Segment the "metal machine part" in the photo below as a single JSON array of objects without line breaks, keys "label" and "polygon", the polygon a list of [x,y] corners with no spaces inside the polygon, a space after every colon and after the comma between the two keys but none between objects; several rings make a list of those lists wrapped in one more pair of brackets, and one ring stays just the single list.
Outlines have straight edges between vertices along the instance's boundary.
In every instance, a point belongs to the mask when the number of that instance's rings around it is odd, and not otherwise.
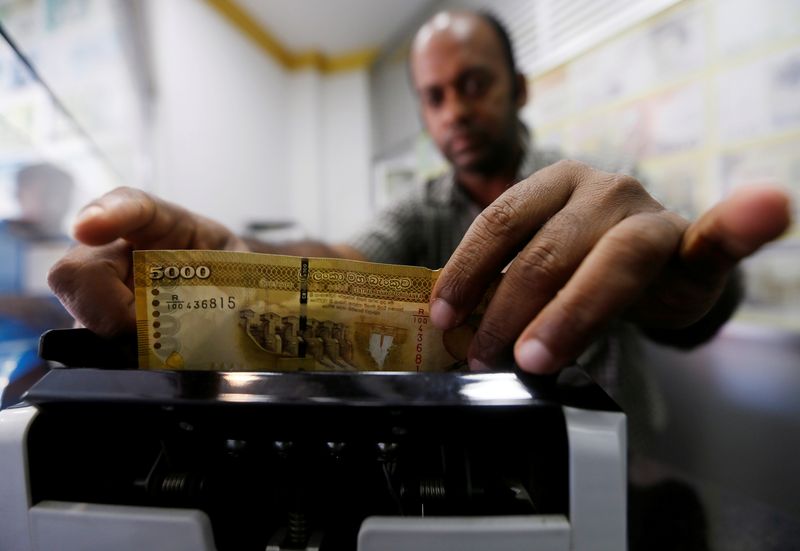
[{"label": "metal machine part", "polygon": [[[526,377],[520,373],[444,374],[207,373],[88,369],[58,369],[48,374],[27,396],[29,406],[0,412],[0,466],[8,477],[0,482],[0,550],[24,551],[63,528],[65,534],[80,533],[81,549],[92,549],[87,524],[111,517],[127,538],[115,546],[119,551],[142,548],[156,530],[167,530],[173,518],[176,537],[210,538],[204,549],[356,549],[363,551],[456,547],[460,549],[512,549],[532,543],[554,550],[619,550],[625,548],[625,416],[581,373],[569,370],[556,380]],[[155,529],[147,510],[165,520]]]}]

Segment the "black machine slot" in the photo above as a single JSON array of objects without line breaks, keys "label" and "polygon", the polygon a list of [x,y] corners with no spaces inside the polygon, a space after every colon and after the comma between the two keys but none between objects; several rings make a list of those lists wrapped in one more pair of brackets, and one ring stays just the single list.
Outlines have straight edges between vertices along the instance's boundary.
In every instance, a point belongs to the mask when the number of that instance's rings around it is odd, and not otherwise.
[{"label": "black machine slot", "polygon": [[[616,405],[578,370],[568,369],[557,378],[528,377],[518,371],[483,374],[445,373],[296,373],[156,371],[121,369],[111,360],[106,368],[53,368],[25,397],[39,410],[27,436],[31,500],[200,509],[209,516],[218,550],[263,550],[280,538],[280,548],[325,550],[354,549],[362,520],[373,515],[415,517],[519,515],[569,515],[568,441],[562,405],[585,408],[616,411]],[[72,358],[71,365],[80,365],[80,358]]]}]

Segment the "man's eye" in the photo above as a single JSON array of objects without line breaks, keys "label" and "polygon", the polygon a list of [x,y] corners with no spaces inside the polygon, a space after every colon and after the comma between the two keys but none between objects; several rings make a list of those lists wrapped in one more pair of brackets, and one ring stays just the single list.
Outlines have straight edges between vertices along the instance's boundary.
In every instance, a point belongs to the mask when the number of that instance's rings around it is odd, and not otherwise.
[{"label": "man's eye", "polygon": [[443,100],[443,92],[438,89],[431,89],[433,90],[428,90],[423,94],[425,104],[430,107],[436,107],[440,106]]},{"label": "man's eye", "polygon": [[484,77],[477,75],[470,75],[463,79],[461,86],[461,91],[464,97],[471,98],[477,98],[482,96],[486,91],[488,87],[488,80]]}]

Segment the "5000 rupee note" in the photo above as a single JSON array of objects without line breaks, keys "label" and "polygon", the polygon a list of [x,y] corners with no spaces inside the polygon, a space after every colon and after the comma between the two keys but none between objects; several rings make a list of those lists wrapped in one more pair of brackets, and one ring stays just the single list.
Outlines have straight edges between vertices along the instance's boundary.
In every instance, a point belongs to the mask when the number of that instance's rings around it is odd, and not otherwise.
[{"label": "5000 rupee note", "polygon": [[245,371],[285,371],[308,370],[349,371],[442,371],[461,367],[473,330],[467,326],[443,334],[429,321],[429,297],[439,272],[423,268],[343,260],[218,251],[135,251],[134,274],[140,368]]}]

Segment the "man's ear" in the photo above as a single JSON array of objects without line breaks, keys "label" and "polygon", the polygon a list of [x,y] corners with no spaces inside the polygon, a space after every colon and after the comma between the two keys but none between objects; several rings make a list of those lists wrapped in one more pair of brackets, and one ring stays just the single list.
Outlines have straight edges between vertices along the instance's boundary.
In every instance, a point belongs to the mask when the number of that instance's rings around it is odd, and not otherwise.
[{"label": "man's ear", "polygon": [[528,97],[527,80],[524,75],[520,73],[516,73],[514,79],[514,98],[517,109],[520,109],[527,103]]}]

